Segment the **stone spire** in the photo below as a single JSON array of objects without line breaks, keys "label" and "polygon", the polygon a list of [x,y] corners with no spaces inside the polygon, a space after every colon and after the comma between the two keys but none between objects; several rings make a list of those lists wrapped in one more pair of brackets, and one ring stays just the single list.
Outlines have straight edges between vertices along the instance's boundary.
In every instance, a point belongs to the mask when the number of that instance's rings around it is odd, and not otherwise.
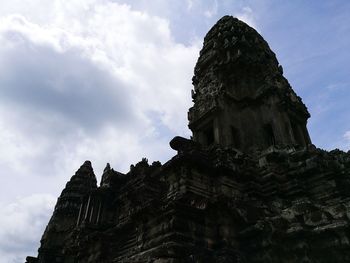
[{"label": "stone spire", "polygon": [[216,144],[223,146],[231,146],[245,152],[266,148],[272,145],[296,145],[305,146],[311,143],[306,126],[307,120],[310,116],[305,106],[292,89],[287,80],[283,76],[283,70],[267,43],[258,32],[243,22],[231,16],[223,16],[205,36],[203,47],[196,65],[193,80],[194,90],[192,94],[194,105],[189,111],[189,126],[193,133],[194,140],[205,146]]},{"label": "stone spire", "polygon": [[67,182],[66,186],[58,199],[55,209],[54,213],[63,213],[66,215],[72,213],[76,214],[79,210],[80,202],[80,197],[84,195],[93,189],[97,188],[97,181],[90,161],[85,161],[84,163],[71,178],[69,182]]},{"label": "stone spire", "polygon": [[92,190],[97,188],[97,181],[90,161],[85,161],[84,163],[72,177],[65,187],[57,201],[53,215],[42,237],[38,256],[39,262],[60,262],[60,255],[56,255],[65,244],[66,240],[72,235],[72,231],[76,224],[79,211],[83,197]]}]

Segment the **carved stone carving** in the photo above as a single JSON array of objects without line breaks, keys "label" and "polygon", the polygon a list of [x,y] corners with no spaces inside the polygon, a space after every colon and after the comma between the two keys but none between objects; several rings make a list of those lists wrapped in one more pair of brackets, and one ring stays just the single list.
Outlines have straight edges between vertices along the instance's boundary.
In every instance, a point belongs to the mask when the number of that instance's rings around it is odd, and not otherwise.
[{"label": "carved stone carving", "polygon": [[114,171],[108,163],[103,173],[100,187],[96,187],[96,180],[90,162],[85,162],[67,184],[58,200],[55,210],[42,238],[37,258],[27,256],[27,263],[108,263],[113,262],[128,263],[195,263],[222,262],[249,263],[262,262],[279,263],[310,262],[315,263],[350,262],[350,154],[337,150],[329,152],[319,149],[312,145],[306,129],[306,122],[309,115],[305,106],[282,75],[283,71],[264,39],[254,29],[235,18],[225,15],[207,34],[195,69],[193,98],[194,105],[189,112],[190,127],[194,136],[193,140],[176,137],[169,143],[178,153],[163,165],[158,162],[150,164],[145,158],[135,165],[131,165],[128,173],[124,174]]}]

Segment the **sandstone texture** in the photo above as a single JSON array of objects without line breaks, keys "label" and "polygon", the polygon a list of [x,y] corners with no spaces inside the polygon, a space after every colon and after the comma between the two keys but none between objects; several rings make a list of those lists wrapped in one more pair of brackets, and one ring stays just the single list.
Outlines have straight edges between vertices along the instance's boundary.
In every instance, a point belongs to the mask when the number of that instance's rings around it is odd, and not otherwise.
[{"label": "sandstone texture", "polygon": [[301,99],[297,96],[284,76],[282,67],[264,39],[251,27],[231,16],[224,16],[206,35],[194,73],[192,94],[194,105],[188,112],[189,126],[193,133],[192,139],[176,137],[169,144],[178,153],[164,165],[156,161],[151,164],[145,159],[130,167],[130,171],[125,174],[116,171],[107,164],[99,188],[90,162],[86,161],[67,184],[58,200],[52,217],[43,235],[37,257],[27,257],[27,263],[103,263],[107,262],[134,263],[202,263],[206,262],[237,263],[269,262],[273,263],[320,262],[350,262],[350,154],[339,150],[327,152],[312,145],[306,126],[309,114]]}]

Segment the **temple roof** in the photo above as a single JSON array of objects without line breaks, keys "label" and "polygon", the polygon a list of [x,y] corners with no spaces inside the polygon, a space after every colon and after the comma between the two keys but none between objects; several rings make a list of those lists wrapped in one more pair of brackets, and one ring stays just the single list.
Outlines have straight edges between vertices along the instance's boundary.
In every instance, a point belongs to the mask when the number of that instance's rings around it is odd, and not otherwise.
[{"label": "temple roof", "polygon": [[304,116],[310,116],[300,97],[297,96],[284,76],[282,67],[277,60],[276,56],[262,36],[253,28],[238,19],[231,16],[224,16],[212,27],[205,37],[203,46],[194,71],[193,83],[194,87],[193,98],[195,103],[202,100],[207,100],[209,96],[213,98],[221,93],[225,93],[238,101],[247,100],[257,100],[267,94],[275,94],[283,101],[302,112]]}]

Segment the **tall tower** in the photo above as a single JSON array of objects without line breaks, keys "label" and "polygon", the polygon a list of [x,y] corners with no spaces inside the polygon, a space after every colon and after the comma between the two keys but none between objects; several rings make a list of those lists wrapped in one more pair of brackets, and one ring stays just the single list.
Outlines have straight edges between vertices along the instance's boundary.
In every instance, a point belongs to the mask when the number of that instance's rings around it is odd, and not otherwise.
[{"label": "tall tower", "polygon": [[[305,147],[310,141],[305,123],[309,117],[306,107],[296,95],[284,77],[274,54],[260,35],[252,28],[232,17],[226,16],[220,20],[206,36],[203,49],[195,69],[193,98],[194,104],[189,113],[190,126],[195,141],[176,136],[169,144],[179,153],[161,166],[160,161],[149,165],[146,158],[135,165],[131,165],[128,173],[124,174],[114,171],[108,164],[103,173],[100,188],[96,184],[96,179],[90,161],[85,162],[67,184],[58,200],[55,210],[42,238],[38,257],[27,257],[27,263],[213,263],[307,262],[311,263],[350,262],[350,192],[350,153],[335,150],[329,153],[314,147]],[[284,148],[274,149],[274,145],[288,146]],[[300,145],[295,149],[289,149],[289,145]],[[240,150],[248,154],[241,154],[233,148]]]},{"label": "tall tower", "polygon": [[69,262],[67,261],[63,261],[63,254],[69,254],[69,250],[63,252],[64,248],[72,238],[73,231],[77,223],[77,219],[79,214],[79,209],[81,205],[83,197],[88,193],[97,188],[96,178],[90,161],[85,161],[83,165],[78,170],[71,178],[62,192],[57,202],[52,216],[49,223],[46,228],[41,240],[41,244],[39,251],[38,260],[33,262],[43,263],[52,262],[52,263],[59,262]]},{"label": "tall tower", "polygon": [[223,146],[230,146],[245,152],[249,152],[259,149],[265,149],[272,145],[293,145],[306,146],[311,143],[306,126],[307,120],[310,116],[300,97],[297,96],[286,79],[283,75],[283,70],[267,43],[258,32],[243,22],[231,16],[223,16],[205,36],[203,47],[196,65],[193,80],[194,90],[192,94],[194,105],[188,112],[189,128],[193,131],[193,140],[204,146],[215,144]]}]

